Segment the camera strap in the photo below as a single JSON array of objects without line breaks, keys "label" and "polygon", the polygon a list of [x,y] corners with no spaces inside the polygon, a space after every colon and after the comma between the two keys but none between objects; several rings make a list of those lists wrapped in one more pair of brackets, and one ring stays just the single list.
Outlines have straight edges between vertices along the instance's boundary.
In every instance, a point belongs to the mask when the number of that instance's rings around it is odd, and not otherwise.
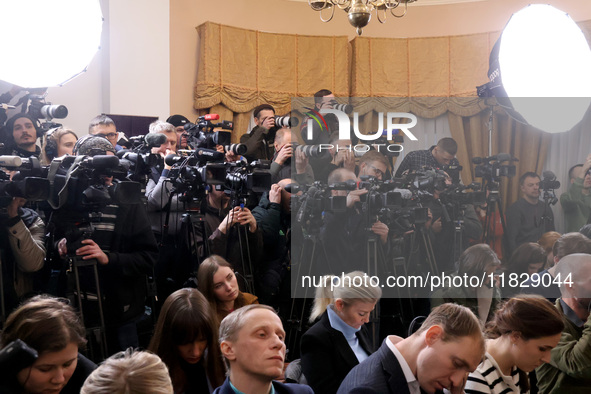
[{"label": "camera strap", "polygon": [[[66,174],[66,180],[63,187],[58,193],[57,200],[57,204],[53,198],[48,199],[49,203],[53,209],[58,209],[63,206],[67,198],[67,190],[70,178],[74,174],[79,167],[80,163],[87,157],[85,156],[77,156],[72,164],[68,170]],[[48,179],[49,177],[51,184],[51,189],[53,192],[53,181],[59,167],[61,166],[62,160],[56,160],[54,159],[50,166]]]}]

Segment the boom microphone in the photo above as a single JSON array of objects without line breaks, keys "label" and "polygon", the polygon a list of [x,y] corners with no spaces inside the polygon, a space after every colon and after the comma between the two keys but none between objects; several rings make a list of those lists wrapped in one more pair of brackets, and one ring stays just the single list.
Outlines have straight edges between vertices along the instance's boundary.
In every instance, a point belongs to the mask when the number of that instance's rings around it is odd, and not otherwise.
[{"label": "boom microphone", "polygon": [[18,167],[22,165],[22,159],[18,156],[14,156],[2,155],[4,156],[0,156],[0,166],[7,167]]},{"label": "boom microphone", "polygon": [[158,147],[167,142],[167,137],[165,134],[161,133],[149,133],[145,135],[144,139],[149,148]]}]

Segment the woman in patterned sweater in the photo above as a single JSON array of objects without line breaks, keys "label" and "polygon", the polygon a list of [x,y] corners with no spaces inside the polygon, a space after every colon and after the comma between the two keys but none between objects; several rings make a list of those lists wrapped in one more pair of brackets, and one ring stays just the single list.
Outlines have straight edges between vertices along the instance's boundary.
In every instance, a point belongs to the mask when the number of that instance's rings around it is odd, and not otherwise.
[{"label": "woman in patterned sweater", "polygon": [[511,393],[528,393],[530,388],[527,374],[542,364],[550,361],[550,351],[558,344],[564,325],[561,315],[549,301],[539,296],[526,296],[522,295],[510,299],[502,304],[486,327],[487,344],[484,360],[468,378],[465,388],[465,393],[469,394],[478,393],[502,394]]}]

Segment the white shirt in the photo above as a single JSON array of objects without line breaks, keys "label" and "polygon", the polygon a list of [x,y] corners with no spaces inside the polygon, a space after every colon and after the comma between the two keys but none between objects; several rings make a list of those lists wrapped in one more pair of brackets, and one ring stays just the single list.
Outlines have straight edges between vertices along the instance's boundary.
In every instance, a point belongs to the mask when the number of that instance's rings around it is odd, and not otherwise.
[{"label": "white shirt", "polygon": [[410,394],[420,394],[420,385],[403,356],[396,347],[394,342],[391,340],[393,340],[397,343],[403,340],[397,336],[391,335],[387,337],[386,342],[387,345],[397,359],[400,365],[403,372],[409,388]]}]

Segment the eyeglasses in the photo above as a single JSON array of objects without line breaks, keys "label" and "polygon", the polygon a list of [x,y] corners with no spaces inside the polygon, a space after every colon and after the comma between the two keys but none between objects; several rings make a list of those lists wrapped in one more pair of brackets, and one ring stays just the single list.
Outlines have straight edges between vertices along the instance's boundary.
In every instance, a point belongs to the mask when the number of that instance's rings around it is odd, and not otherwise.
[{"label": "eyeglasses", "polygon": [[117,133],[115,132],[109,132],[111,133],[103,134],[99,133],[95,135],[105,138],[110,139],[117,137]]},{"label": "eyeglasses", "polygon": [[369,166],[373,171],[375,175],[383,178],[385,175],[385,173],[381,170],[370,164],[368,164],[368,168]]}]

